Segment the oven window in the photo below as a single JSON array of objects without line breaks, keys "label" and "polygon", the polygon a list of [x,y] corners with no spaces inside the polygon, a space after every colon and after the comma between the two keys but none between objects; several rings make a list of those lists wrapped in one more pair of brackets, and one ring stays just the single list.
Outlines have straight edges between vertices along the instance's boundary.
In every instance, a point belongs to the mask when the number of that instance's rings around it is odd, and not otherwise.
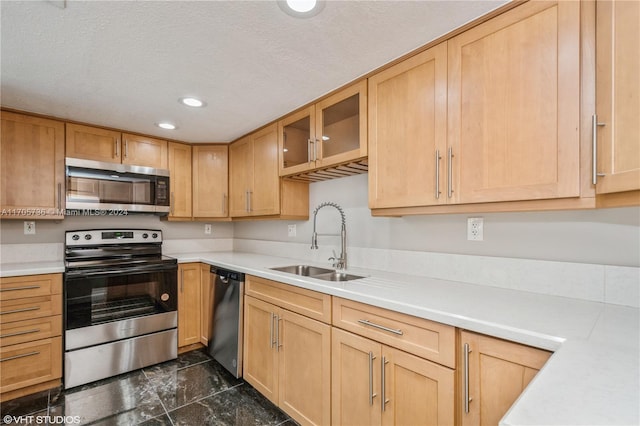
[{"label": "oven window", "polygon": [[119,275],[66,279],[65,285],[66,325],[67,330],[131,318],[173,311],[177,310],[177,274],[175,269],[169,271]]}]

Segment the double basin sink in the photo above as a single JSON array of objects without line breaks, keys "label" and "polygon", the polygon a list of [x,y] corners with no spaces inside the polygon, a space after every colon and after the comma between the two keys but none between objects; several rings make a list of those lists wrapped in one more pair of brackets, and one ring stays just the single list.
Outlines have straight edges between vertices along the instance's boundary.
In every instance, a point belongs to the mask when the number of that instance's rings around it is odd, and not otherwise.
[{"label": "double basin sink", "polygon": [[338,282],[349,281],[364,278],[363,276],[354,275],[342,272],[324,268],[307,265],[293,265],[289,266],[269,268],[273,270],[312,278],[328,281],[334,281]]}]

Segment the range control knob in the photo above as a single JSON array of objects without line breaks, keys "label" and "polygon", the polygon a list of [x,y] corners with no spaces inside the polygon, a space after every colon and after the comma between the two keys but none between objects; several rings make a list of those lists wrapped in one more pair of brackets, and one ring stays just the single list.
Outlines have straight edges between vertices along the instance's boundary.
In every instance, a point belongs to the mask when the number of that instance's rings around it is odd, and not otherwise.
[{"label": "range control knob", "polygon": [[142,236],[143,239],[147,239],[148,238],[148,234],[147,233],[143,233]]},{"label": "range control knob", "polygon": [[72,237],[72,240],[77,241],[78,241],[80,237],[79,236],[78,234],[74,234]]},{"label": "range control knob", "polygon": [[84,236],[85,240],[91,240],[92,237],[91,234],[87,234]]},{"label": "range control knob", "polygon": [[153,233],[152,235],[152,239],[153,237],[154,239],[158,237],[158,234],[157,233]]}]

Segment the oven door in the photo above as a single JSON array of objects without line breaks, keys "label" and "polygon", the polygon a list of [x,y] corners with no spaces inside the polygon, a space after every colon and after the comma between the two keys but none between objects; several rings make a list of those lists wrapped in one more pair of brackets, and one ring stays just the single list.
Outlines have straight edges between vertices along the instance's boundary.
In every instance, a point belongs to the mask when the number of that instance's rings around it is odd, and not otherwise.
[{"label": "oven door", "polygon": [[70,350],[142,335],[177,327],[177,264],[149,265],[118,269],[75,272],[65,273],[64,295],[65,313],[65,349]]}]

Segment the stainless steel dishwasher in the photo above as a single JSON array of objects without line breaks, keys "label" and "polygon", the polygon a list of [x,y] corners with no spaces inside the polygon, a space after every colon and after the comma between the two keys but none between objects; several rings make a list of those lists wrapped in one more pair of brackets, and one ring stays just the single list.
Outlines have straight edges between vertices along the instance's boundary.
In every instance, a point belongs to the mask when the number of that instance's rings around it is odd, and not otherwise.
[{"label": "stainless steel dishwasher", "polygon": [[209,340],[208,349],[209,354],[226,369],[237,378],[242,375],[243,335],[243,306],[244,284],[245,279],[244,274],[212,266],[210,270],[212,287],[211,295],[212,303],[211,336]]}]

